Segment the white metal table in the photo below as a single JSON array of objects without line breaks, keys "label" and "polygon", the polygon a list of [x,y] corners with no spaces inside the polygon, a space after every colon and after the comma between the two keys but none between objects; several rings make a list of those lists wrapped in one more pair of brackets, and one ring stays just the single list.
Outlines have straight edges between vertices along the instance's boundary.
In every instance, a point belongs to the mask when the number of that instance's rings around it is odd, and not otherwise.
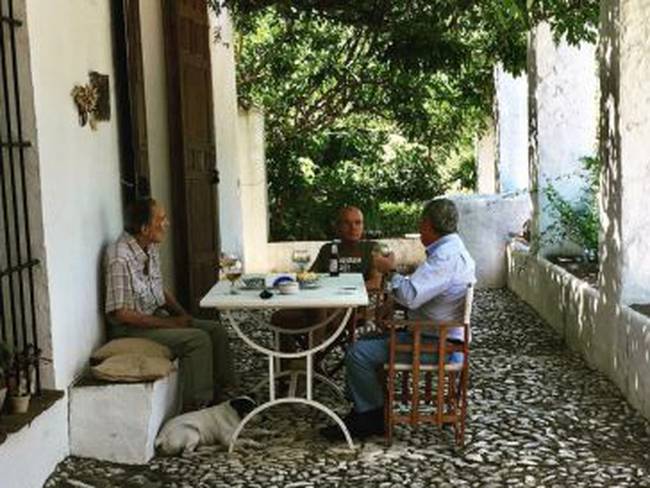
[{"label": "white metal table", "polygon": [[[239,294],[230,294],[230,285],[226,282],[219,282],[204,296],[200,303],[202,308],[215,308],[220,310],[241,339],[249,346],[267,356],[269,376],[269,399],[244,417],[230,440],[229,452],[233,451],[237,438],[247,423],[256,415],[267,409],[279,404],[292,403],[306,404],[324,412],[338,424],[344,434],[350,449],[354,447],[349,431],[339,416],[332,410],[313,398],[313,377],[336,387],[329,379],[314,372],[314,355],[334,342],[344,330],[353,314],[356,307],[368,305],[368,299],[362,274],[357,273],[342,273],[337,277],[321,276],[318,289],[302,289],[295,295],[282,295],[275,291],[271,299],[261,299],[259,290],[238,290]],[[306,308],[329,309],[340,309],[342,314],[331,314],[324,321],[302,329],[281,329],[258,319],[257,324],[273,331],[275,335],[275,349],[271,349],[255,342],[240,326],[234,312],[245,310],[284,309],[304,309]],[[306,393],[304,397],[297,397],[294,393],[284,398],[276,398],[275,381],[282,375],[288,372],[280,372],[279,363],[280,358],[305,358]],[[298,352],[280,352],[278,341],[280,333],[306,333],[309,338],[308,349]],[[321,343],[315,345],[311,339],[313,331],[326,326],[342,315],[342,319],[334,332]]]}]

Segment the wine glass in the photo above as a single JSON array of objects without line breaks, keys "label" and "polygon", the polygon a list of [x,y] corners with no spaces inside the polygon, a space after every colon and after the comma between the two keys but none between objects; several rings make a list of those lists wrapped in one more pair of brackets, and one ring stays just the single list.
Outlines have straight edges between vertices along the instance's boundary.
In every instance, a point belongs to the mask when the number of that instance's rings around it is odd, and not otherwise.
[{"label": "wine glass", "polygon": [[373,248],[372,252],[376,254],[384,257],[388,257],[391,253],[391,251],[390,247],[387,243],[381,242],[377,242]]},{"label": "wine glass", "polygon": [[227,279],[231,282],[230,294],[238,294],[235,287],[235,284],[242,274],[243,270],[242,262],[236,255],[230,254],[222,254],[220,258],[220,266]]},{"label": "wine glass", "polygon": [[298,267],[300,273],[304,272],[311,259],[311,257],[308,251],[304,249],[298,249],[293,251],[292,256],[292,260]]}]

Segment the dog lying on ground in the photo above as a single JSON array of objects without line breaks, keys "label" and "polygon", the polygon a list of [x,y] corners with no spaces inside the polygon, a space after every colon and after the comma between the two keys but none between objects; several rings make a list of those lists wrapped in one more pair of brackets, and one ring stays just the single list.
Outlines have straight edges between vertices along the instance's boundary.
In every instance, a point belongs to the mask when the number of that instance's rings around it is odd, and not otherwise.
[{"label": "dog lying on ground", "polygon": [[167,421],[157,436],[155,443],[156,450],[165,455],[174,455],[184,452],[192,452],[199,446],[217,444],[228,445],[238,425],[245,416],[256,407],[256,403],[249,397],[239,397],[219,404],[215,406],[183,414]]}]

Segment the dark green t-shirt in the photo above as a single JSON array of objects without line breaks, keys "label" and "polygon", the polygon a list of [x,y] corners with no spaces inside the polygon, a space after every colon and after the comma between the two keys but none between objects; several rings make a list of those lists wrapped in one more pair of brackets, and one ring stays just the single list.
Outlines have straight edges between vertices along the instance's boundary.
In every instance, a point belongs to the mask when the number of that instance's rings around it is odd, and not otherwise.
[{"label": "dark green t-shirt", "polygon": [[[354,273],[362,273],[365,281],[369,279],[372,263],[372,251],[377,244],[373,241],[360,241],[352,245],[346,245],[342,243],[338,243],[339,264],[339,271],[343,273],[351,272]],[[313,272],[324,273],[329,272],[329,264],[331,249],[331,243],[326,243],[320,249],[317,257],[310,270]]]}]

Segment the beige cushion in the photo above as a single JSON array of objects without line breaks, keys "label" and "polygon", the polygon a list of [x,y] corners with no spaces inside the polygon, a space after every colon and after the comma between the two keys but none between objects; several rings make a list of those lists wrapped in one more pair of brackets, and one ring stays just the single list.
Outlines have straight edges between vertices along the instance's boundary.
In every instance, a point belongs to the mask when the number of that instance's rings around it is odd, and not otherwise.
[{"label": "beige cushion", "polygon": [[158,357],[168,359],[172,359],[172,353],[168,347],[149,339],[141,338],[121,338],[112,340],[93,352],[90,359],[91,365],[95,365],[112,356],[127,354],[134,354],[149,357]]},{"label": "beige cushion", "polygon": [[110,357],[97,366],[91,367],[91,371],[94,377],[102,380],[113,381],[131,382],[152,381],[166,376],[175,368],[169,359],[162,357],[149,357],[137,354],[122,354]]}]

